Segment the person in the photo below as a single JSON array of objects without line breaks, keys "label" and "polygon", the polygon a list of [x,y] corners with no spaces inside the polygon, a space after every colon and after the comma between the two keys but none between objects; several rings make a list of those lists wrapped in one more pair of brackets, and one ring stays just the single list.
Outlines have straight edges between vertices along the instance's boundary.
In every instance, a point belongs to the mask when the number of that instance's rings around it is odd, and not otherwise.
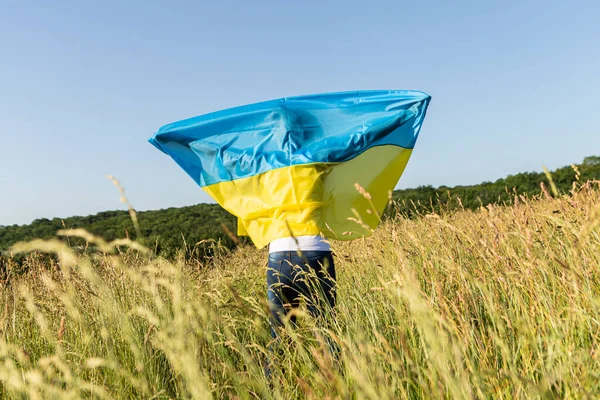
[{"label": "person", "polygon": [[[423,92],[408,90],[361,90],[287,97],[218,111],[164,125],[148,141],[169,156],[211,197],[238,220],[238,236],[249,236],[258,249],[269,246],[267,280],[271,334],[276,340],[287,316],[305,299],[309,314],[322,321],[335,311],[336,296],[335,271],[331,249],[326,239],[347,241],[369,236],[378,225],[388,200],[388,195],[398,182],[413,152],[431,97]],[[296,323],[293,313],[289,322]]]},{"label": "person", "polygon": [[[277,338],[277,330],[283,326],[283,318],[287,316],[289,311],[298,308],[302,297],[306,300],[308,313],[316,319],[321,320],[326,317],[326,312],[332,312],[335,306],[336,298],[335,286],[336,282],[336,276],[333,255],[328,241],[320,236],[301,236],[297,238],[290,237],[277,239],[270,243],[269,247],[268,266],[266,275],[267,281],[267,297],[269,302],[271,331],[273,339]],[[290,321],[294,326],[296,323],[296,315],[291,315]]]},{"label": "person", "polygon": [[[266,275],[267,289],[267,296],[270,314],[269,318],[272,341],[269,352],[273,353],[275,347],[280,345],[280,332],[285,326],[284,319],[292,312],[289,316],[290,325],[297,326],[297,319],[294,310],[298,309],[302,301],[306,302],[307,312],[321,325],[327,327],[327,321],[334,318],[336,299],[336,274],[333,256],[330,245],[326,238],[318,235],[308,235],[296,237],[288,237],[276,239],[269,244],[269,251]],[[338,345],[327,338],[326,344],[332,356],[336,359],[340,351]],[[273,359],[270,357],[265,368],[266,377],[270,378]]]}]

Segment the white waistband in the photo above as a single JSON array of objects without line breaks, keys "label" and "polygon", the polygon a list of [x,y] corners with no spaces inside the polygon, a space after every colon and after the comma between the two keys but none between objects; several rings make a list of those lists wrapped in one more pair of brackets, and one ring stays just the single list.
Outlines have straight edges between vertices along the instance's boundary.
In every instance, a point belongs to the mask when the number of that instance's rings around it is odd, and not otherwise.
[{"label": "white waistband", "polygon": [[269,253],[284,251],[295,251],[299,250],[304,251],[330,251],[330,246],[326,239],[320,236],[299,236],[294,238],[292,237],[276,239],[269,244]]}]

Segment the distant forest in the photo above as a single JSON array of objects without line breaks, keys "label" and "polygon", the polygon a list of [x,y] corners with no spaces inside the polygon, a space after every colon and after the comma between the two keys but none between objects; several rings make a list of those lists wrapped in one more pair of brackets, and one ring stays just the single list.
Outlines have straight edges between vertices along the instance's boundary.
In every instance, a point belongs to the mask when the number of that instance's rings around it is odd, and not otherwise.
[{"label": "distant forest", "polygon": [[[235,218],[216,204],[200,204],[192,206],[141,212],[137,213],[142,235],[139,241],[159,254],[169,258],[182,254],[189,257],[202,257],[213,249],[215,241],[228,248],[234,247],[237,239],[231,234],[236,232],[236,223]],[[387,212],[388,216],[399,214],[412,219],[421,214],[432,212],[445,212],[461,207],[473,210],[492,203],[512,204],[516,193],[530,196],[541,193],[540,185],[542,181],[551,192],[550,183],[544,173],[521,173],[491,182],[485,182],[477,185],[434,188],[430,186],[423,186],[412,189],[398,190],[393,193],[394,202]],[[83,228],[96,235],[108,240],[126,237],[136,239],[136,233],[128,211],[106,211],[90,216],[76,216],[63,219],[37,219],[27,225],[0,226],[0,252],[5,252],[13,243],[39,238],[48,238],[55,237],[58,230],[72,228]],[[581,164],[576,165],[580,181],[600,180],[600,156],[585,157]],[[576,171],[570,165],[551,172],[552,180],[560,193],[567,193],[576,179]],[[70,239],[70,243],[80,246],[85,245]]]},{"label": "distant forest", "polygon": [[[530,196],[541,193],[541,182],[552,193],[551,185],[544,172],[540,173],[529,172],[511,175],[493,182],[485,182],[475,185],[450,187],[442,186],[435,188],[428,186],[422,186],[412,189],[397,190],[393,193],[394,205],[393,210],[409,217],[425,213],[453,210],[462,207],[473,210],[489,204],[512,204],[516,194]],[[577,180],[584,182],[591,180],[600,180],[600,156],[585,157],[582,163],[574,166],[578,172],[571,166],[562,167],[550,172],[551,178],[559,194],[563,194],[572,189],[573,182]]]}]

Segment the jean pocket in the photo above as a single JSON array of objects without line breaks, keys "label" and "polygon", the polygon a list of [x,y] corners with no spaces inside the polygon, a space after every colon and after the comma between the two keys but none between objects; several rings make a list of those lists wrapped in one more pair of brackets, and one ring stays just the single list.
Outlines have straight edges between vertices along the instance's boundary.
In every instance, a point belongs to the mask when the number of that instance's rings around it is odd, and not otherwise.
[{"label": "jean pocket", "polygon": [[311,263],[318,261],[322,261],[325,260],[329,258],[331,253],[326,251],[307,251],[302,253],[302,257],[298,258]]},{"label": "jean pocket", "polygon": [[284,260],[282,259],[273,258],[269,257],[267,265],[267,268],[270,269],[278,271],[280,271]]},{"label": "jean pocket", "polygon": [[281,251],[277,252],[269,253],[268,258],[269,262],[277,262],[281,261],[288,260],[296,253],[294,251],[294,253],[287,251]]}]

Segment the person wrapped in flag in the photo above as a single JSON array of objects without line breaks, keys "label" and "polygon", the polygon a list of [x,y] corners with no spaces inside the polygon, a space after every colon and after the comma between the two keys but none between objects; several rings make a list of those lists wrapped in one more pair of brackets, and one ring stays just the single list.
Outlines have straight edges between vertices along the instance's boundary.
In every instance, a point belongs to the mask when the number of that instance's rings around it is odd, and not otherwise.
[{"label": "person wrapped in flag", "polygon": [[271,307],[271,322],[273,338],[289,307],[296,307],[300,296],[307,297],[309,313],[320,318],[324,308],[322,303],[298,274],[311,272],[319,276],[318,285],[324,295],[325,305],[335,306],[335,271],[329,240],[350,240],[370,235],[379,223],[390,194],[402,174],[414,148],[431,96],[419,91],[385,90],[318,94],[285,98],[232,108],[168,124],[159,129],[149,141],[160,150],[172,157],[185,172],[217,202],[238,219],[238,235],[247,235],[259,249],[269,245],[268,296]]}]

